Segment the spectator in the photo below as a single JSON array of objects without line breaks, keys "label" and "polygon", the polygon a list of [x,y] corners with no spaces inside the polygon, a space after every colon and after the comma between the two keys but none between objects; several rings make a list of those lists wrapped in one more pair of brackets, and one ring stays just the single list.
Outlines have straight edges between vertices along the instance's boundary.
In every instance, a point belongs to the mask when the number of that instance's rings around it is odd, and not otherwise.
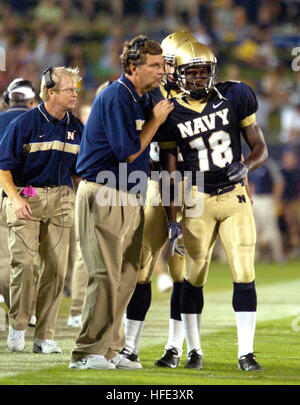
[{"label": "spectator", "polygon": [[285,238],[285,248],[289,257],[299,256],[299,247],[300,239],[299,235],[300,229],[300,201],[299,197],[300,177],[300,171],[298,167],[298,159],[297,152],[290,148],[285,150],[282,157],[282,167],[281,171],[285,181],[285,186],[283,194],[283,210],[282,215],[286,229]]},{"label": "spectator", "polygon": [[287,142],[292,145],[298,144],[299,146],[300,142],[300,103],[296,105],[291,109],[291,111],[289,121],[289,122],[286,129],[287,131]]},{"label": "spectator", "polygon": [[283,262],[284,260],[282,240],[278,224],[278,215],[282,205],[281,200],[284,187],[284,180],[279,168],[275,161],[270,157],[263,166],[256,170],[249,173],[248,178],[251,191],[254,197],[253,211],[256,224],[257,235],[256,254],[256,259],[261,260],[267,258],[266,253],[270,253],[270,260],[277,262]]}]

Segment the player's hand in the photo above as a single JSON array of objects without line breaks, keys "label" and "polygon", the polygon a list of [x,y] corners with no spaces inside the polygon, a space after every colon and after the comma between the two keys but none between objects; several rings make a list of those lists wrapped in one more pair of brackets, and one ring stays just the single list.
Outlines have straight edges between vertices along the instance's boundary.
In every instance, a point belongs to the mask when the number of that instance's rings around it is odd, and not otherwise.
[{"label": "player's hand", "polygon": [[12,200],[12,208],[15,214],[18,219],[31,219],[32,217],[32,212],[30,207],[27,201],[25,201],[20,195]]},{"label": "player's hand", "polygon": [[163,100],[159,102],[158,102],[152,110],[153,117],[159,124],[160,125],[164,123],[169,114],[174,108],[174,107],[173,103],[168,100]]},{"label": "player's hand", "polygon": [[184,249],[183,247],[179,245],[179,240],[183,238],[182,230],[181,227],[178,222],[172,222],[168,223],[168,232],[170,248],[170,252],[171,256],[174,256],[175,251],[182,256],[184,255]]},{"label": "player's hand", "polygon": [[226,163],[227,173],[227,175],[230,181],[237,181],[241,180],[246,177],[247,173],[248,173],[248,169],[245,163],[240,161],[238,162],[236,162],[229,164],[230,163]]}]

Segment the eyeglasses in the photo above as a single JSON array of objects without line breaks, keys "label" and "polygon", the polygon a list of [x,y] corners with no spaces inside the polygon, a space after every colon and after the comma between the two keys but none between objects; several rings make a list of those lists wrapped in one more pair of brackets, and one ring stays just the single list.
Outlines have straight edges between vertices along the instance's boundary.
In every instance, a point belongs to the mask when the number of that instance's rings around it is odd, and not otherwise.
[{"label": "eyeglasses", "polygon": [[72,93],[78,94],[79,90],[79,88],[68,88],[66,89],[59,89],[56,91],[61,92],[65,92],[69,95],[74,94]]}]

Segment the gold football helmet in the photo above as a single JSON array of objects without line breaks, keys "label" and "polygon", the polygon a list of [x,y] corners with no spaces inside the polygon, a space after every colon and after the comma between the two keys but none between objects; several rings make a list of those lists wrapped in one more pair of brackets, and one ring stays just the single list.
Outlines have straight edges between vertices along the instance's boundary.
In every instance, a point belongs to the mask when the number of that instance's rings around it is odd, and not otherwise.
[{"label": "gold football helmet", "polygon": [[190,41],[197,41],[197,40],[191,33],[184,31],[178,31],[168,35],[161,43],[161,46],[163,50],[163,56],[165,61],[167,62],[174,63],[175,61],[175,53],[177,49],[178,48],[182,46],[185,42]]},{"label": "gold football helmet", "polygon": [[[217,59],[211,50],[206,46],[198,42],[187,42],[176,50],[175,55],[175,72],[177,83],[181,90],[189,94],[195,98],[201,98],[206,97],[214,85],[217,72]],[[191,83],[187,83],[187,70],[193,67],[207,67],[208,71],[206,88],[199,90],[189,90],[187,85]]]}]

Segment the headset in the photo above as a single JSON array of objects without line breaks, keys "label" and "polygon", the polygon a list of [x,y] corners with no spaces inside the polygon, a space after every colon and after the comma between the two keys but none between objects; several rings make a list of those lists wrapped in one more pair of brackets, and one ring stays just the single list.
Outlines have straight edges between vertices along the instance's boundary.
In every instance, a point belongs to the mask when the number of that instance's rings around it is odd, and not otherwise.
[{"label": "headset", "polygon": [[24,80],[23,78],[19,78],[14,80],[8,85],[8,86],[6,90],[4,91],[3,95],[3,99],[6,105],[9,105],[10,100],[9,97],[10,93],[14,90],[20,87],[29,87],[34,91],[32,92],[36,93],[35,89],[33,85],[29,80]]},{"label": "headset", "polygon": [[137,60],[139,59],[141,55],[139,51],[144,45],[146,41],[151,40],[146,36],[141,37],[143,38],[139,38],[133,42],[130,46],[130,51],[128,52],[127,59]]},{"label": "headset", "polygon": [[53,71],[53,67],[48,67],[43,73],[43,74],[45,81],[45,85],[47,89],[53,88],[56,84],[53,80],[51,74]]}]

